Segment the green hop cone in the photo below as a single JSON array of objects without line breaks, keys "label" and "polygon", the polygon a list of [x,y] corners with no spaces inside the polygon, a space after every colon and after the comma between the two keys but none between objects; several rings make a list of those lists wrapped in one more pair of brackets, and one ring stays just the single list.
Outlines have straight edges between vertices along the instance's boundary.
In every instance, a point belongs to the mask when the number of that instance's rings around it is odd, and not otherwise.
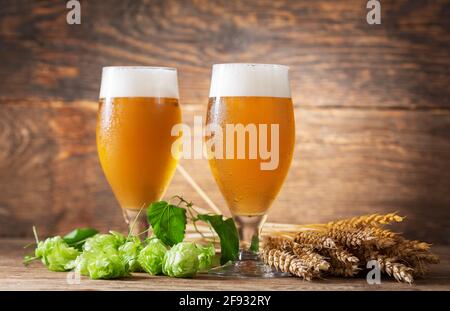
[{"label": "green hop cone", "polygon": [[167,252],[167,248],[162,242],[162,241],[156,238],[154,238],[149,240],[148,244],[140,251],[138,258],[138,262],[144,271],[152,275],[161,274],[164,258]]},{"label": "green hop cone", "polygon": [[211,242],[210,244],[206,246],[196,245],[199,250],[198,258],[199,262],[199,271],[207,271],[211,268],[215,254],[215,250],[214,246]]},{"label": "green hop cone", "polygon": [[118,251],[109,250],[105,252],[92,252],[87,255],[87,269],[89,276],[93,279],[111,279],[124,277],[129,275],[128,268],[127,264],[123,260],[121,256]]},{"label": "green hop cone", "polygon": [[182,242],[173,246],[166,254],[164,258],[163,268],[162,272],[166,275],[173,277],[191,277],[195,276],[199,268],[199,261],[198,256],[200,251],[196,244],[192,242]]},{"label": "green hop cone", "polygon": [[83,246],[83,253],[74,261],[68,264],[67,268],[71,267],[80,272],[80,274],[88,276],[93,279],[111,279],[129,276],[129,262],[124,258],[119,250],[120,247],[124,245],[126,239],[122,234],[112,231],[108,234],[98,234],[90,238],[88,238]]},{"label": "green hop cone", "polygon": [[66,264],[65,268],[68,270],[74,270],[85,276],[89,276],[89,272],[87,268],[89,252],[82,252],[76,259]]},{"label": "green hop cone", "polygon": [[125,243],[126,239],[122,234],[112,231],[110,231],[110,234],[98,234],[90,238],[88,238],[83,246],[83,251],[94,251],[98,249],[105,250],[109,248],[117,250],[121,245]]},{"label": "green hop cone", "polygon": [[138,237],[133,237],[132,239],[126,242],[118,248],[119,252],[122,257],[122,258],[126,263],[130,272],[135,272],[140,271],[142,270],[140,265],[138,261],[138,256],[141,250],[142,250],[142,246],[141,242]]},{"label": "green hop cone", "polygon": [[44,241],[39,242],[36,248],[35,252],[35,256],[40,259],[47,268],[52,271],[66,271],[68,270],[65,266],[72,261],[76,259],[79,254],[78,250],[72,247],[68,246],[60,236],[56,236],[51,238],[48,238]]}]

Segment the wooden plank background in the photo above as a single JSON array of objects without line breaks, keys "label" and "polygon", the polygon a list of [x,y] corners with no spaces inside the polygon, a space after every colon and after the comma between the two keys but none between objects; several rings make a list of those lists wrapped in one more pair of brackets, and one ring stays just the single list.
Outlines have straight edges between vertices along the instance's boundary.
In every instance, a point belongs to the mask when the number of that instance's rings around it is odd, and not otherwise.
[{"label": "wooden plank background", "polygon": [[[95,122],[101,67],[108,65],[148,65],[178,67],[183,118],[189,124],[195,115],[204,115],[208,96],[211,64],[221,62],[258,62],[286,64],[290,66],[297,127],[297,142],[293,165],[284,187],[270,213],[269,220],[281,222],[314,223],[365,213],[397,211],[408,217],[407,222],[396,228],[410,236],[436,243],[449,243],[450,171],[450,1],[382,0],[382,25],[368,25],[365,20],[367,0],[321,0],[311,1],[279,0],[217,1],[195,0],[139,1],[133,0],[81,1],[82,25],[67,25],[65,1],[2,0],[0,4],[0,237],[30,236],[32,224],[36,224],[41,234],[62,233],[76,226],[124,229],[120,211],[100,169],[95,147]],[[205,161],[182,161],[186,169],[225,212],[226,208]],[[205,205],[178,173],[174,178],[166,196],[181,194],[201,205]]]}]

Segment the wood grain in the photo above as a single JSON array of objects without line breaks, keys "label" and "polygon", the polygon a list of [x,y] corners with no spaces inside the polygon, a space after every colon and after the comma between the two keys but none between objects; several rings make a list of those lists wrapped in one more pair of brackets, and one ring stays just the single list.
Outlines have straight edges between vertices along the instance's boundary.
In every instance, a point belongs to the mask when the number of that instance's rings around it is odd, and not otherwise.
[{"label": "wood grain", "polygon": [[[448,219],[450,172],[448,168],[450,156],[450,142],[447,138],[450,128],[450,110],[409,111],[405,110],[314,109],[306,109],[299,106],[295,111],[297,130],[296,149],[291,171],[279,196],[270,212],[270,220],[281,222],[316,223],[366,213],[397,211],[408,217],[406,224],[395,228],[414,238],[426,239],[431,242],[448,243],[450,234]],[[68,231],[75,226],[90,225],[106,230],[110,228],[123,229],[123,223],[118,206],[105,180],[97,159],[95,136],[96,102],[12,101],[0,105],[0,114],[9,117],[0,119],[1,137],[1,166],[0,185],[3,190],[0,199],[1,216],[0,236],[8,236],[13,232],[18,236],[29,234],[33,222],[45,234]],[[221,208],[227,214],[227,208],[213,180],[206,160],[182,160],[182,165]],[[176,174],[165,197],[181,194],[204,208],[205,204],[180,174]],[[205,116],[205,107],[182,105],[184,122],[192,124],[194,116]]]},{"label": "wood grain", "polygon": [[[82,25],[67,25],[65,4],[59,1],[5,0],[0,5],[0,169],[0,236],[29,236],[31,225],[36,223],[42,235],[63,233],[77,226],[94,226],[101,230],[124,229],[120,211],[99,167],[96,152],[94,131],[101,67],[108,65],[153,65],[178,67],[183,118],[190,123],[195,114],[204,115],[208,96],[211,64],[222,62],[257,62],[286,64],[290,66],[297,125],[297,147],[293,165],[284,187],[270,213],[270,221],[312,223],[365,213],[398,211],[408,217],[406,223],[395,228],[411,237],[438,243],[449,243],[450,169],[450,22],[450,1],[382,0],[382,25],[371,26],[366,23],[366,1],[341,1],[327,0],[305,1],[283,0],[212,1],[202,0],[126,0],[82,1]],[[226,213],[225,204],[211,176],[206,161],[182,161],[184,167]],[[166,196],[182,194],[201,206],[202,201],[181,176],[176,174]]]},{"label": "wood grain", "polygon": [[187,290],[199,290],[203,291],[218,290],[244,291],[249,290],[267,290],[271,291],[286,290],[334,290],[343,291],[356,290],[361,291],[372,290],[415,290],[450,290],[450,251],[449,246],[434,246],[436,252],[441,258],[441,264],[432,267],[430,272],[425,279],[417,279],[413,285],[398,283],[394,281],[383,279],[381,285],[368,285],[364,279],[327,278],[310,282],[306,282],[293,277],[272,279],[219,279],[205,275],[200,275],[193,279],[179,279],[160,276],[152,276],[142,273],[135,273],[132,277],[119,280],[91,280],[83,276],[78,284],[67,284],[67,273],[59,272],[49,272],[39,261],[25,268],[21,263],[22,257],[28,251],[23,249],[23,245],[30,242],[30,240],[2,240],[0,243],[0,290],[115,290]]},{"label": "wood grain", "polygon": [[211,64],[222,62],[262,62],[287,64],[291,67],[294,102],[307,106],[392,107],[450,107],[448,84],[450,77],[450,61],[448,54],[450,47],[449,18],[450,0],[425,1],[385,0],[382,6],[382,25],[372,26],[366,23],[366,1],[288,1],[253,0],[249,1],[183,1],[179,0],[159,1],[112,0],[108,1],[82,1],[82,25],[67,25],[65,17],[67,11],[61,1],[7,1],[0,7],[0,59],[7,60],[0,69],[0,98],[21,98],[26,96],[50,99],[95,100],[98,95],[101,67],[108,65],[160,65],[178,67],[180,74],[181,95],[184,102],[190,104],[204,103],[208,93]]}]

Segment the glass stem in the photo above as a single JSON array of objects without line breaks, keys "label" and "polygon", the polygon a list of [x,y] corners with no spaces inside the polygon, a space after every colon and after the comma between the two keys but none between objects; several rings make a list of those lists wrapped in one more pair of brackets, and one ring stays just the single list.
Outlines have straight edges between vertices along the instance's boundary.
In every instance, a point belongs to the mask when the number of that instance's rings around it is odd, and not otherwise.
[{"label": "glass stem", "polygon": [[147,213],[145,209],[144,209],[139,213],[140,209],[122,209],[124,218],[126,223],[127,223],[130,233],[135,236],[140,234],[142,235],[139,236],[141,240],[145,239],[145,237],[149,234],[141,234],[149,228],[149,226],[147,220]]},{"label": "glass stem", "polygon": [[250,260],[258,260],[259,245],[260,235],[262,226],[267,218],[267,215],[244,216],[240,215],[234,215],[233,217],[236,224],[239,235],[240,241],[239,261]]}]

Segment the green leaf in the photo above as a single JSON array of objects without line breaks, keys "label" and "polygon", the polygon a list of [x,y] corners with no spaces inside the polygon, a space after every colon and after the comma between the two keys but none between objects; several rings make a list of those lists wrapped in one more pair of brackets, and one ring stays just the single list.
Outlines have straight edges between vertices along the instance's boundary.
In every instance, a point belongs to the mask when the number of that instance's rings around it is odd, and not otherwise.
[{"label": "green leaf", "polygon": [[257,253],[259,250],[259,241],[260,243],[258,236],[256,235],[255,234],[252,238],[251,242],[250,249],[252,252]]},{"label": "green leaf", "polygon": [[208,222],[212,226],[218,235],[220,239],[221,251],[221,264],[224,264],[229,261],[235,261],[237,258],[239,250],[239,236],[234,222],[232,218],[224,220],[222,215],[215,215],[199,214],[196,219]]},{"label": "green leaf", "polygon": [[185,233],[186,223],[186,209],[172,205],[165,201],[160,201],[150,204],[147,213],[148,222],[150,223],[157,238],[161,240],[165,245],[172,246],[183,241]]},{"label": "green leaf", "polygon": [[72,246],[81,249],[83,245],[86,240],[87,239],[97,234],[99,232],[98,231],[92,228],[77,228],[72,231],[64,236],[63,239],[69,246]]}]

